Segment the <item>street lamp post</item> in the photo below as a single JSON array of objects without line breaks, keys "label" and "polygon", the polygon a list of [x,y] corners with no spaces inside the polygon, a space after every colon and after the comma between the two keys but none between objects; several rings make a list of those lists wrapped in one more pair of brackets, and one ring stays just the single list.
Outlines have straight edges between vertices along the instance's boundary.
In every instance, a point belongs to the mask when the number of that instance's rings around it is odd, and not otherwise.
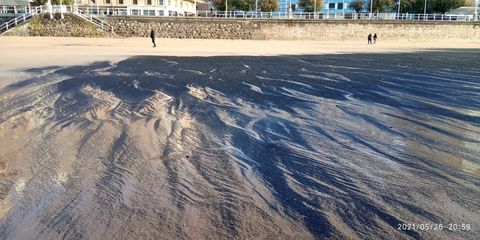
[{"label": "street lamp post", "polygon": [[[330,1],[328,0],[327,3],[327,17],[326,15],[327,19],[329,18],[330,10]],[[324,16],[321,18],[326,18]]]},{"label": "street lamp post", "polygon": [[227,18],[228,6],[228,0],[225,0],[225,18]]},{"label": "street lamp post", "polygon": [[258,8],[258,0],[256,0],[255,3],[255,18],[257,16]]},{"label": "street lamp post", "polygon": [[315,0],[314,1],[314,19],[316,19],[316,5],[317,1]]},{"label": "street lamp post", "polygon": [[370,18],[371,18],[373,10],[373,0],[370,0]]},{"label": "street lamp post", "polygon": [[288,8],[288,19],[292,19],[293,16],[292,15],[291,1],[289,1]]},{"label": "street lamp post", "polygon": [[197,2],[198,1],[194,0],[194,7],[193,8],[195,12],[195,17],[197,17],[197,12],[198,14],[197,9]]},{"label": "street lamp post", "polygon": [[285,3],[285,9],[287,16],[289,12],[289,0],[286,0]]},{"label": "street lamp post", "polygon": [[78,11],[78,9],[77,0],[75,0],[74,3],[73,7],[75,8],[73,10],[76,14]]},{"label": "street lamp post", "polygon": [[425,0],[424,3],[424,17],[426,21],[426,17],[427,5],[427,0]]},{"label": "street lamp post", "polygon": [[401,1],[402,0],[398,0],[398,10],[397,8],[398,12],[398,15],[400,15]]},{"label": "street lamp post", "polygon": [[52,19],[53,19],[53,13],[52,15],[53,10],[52,3],[51,5],[51,0],[48,0],[47,5],[47,10],[49,14],[49,18]]},{"label": "street lamp post", "polygon": [[60,14],[62,21],[64,19],[63,8],[63,2],[64,1],[60,0]]},{"label": "street lamp post", "polygon": [[475,8],[474,17],[474,21],[477,21],[478,19],[478,10],[479,0],[476,0],[475,3]]}]

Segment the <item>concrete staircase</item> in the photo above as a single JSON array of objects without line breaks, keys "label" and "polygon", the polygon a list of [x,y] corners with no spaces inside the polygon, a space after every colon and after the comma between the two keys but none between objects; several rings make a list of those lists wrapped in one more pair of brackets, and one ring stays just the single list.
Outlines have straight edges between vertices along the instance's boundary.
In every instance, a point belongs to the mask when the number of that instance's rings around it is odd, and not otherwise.
[{"label": "concrete staircase", "polygon": [[[82,19],[91,23],[97,28],[107,33],[111,37],[115,36],[112,26],[101,20],[77,8],[73,7],[56,6],[55,9],[63,9],[60,14],[67,13],[74,14]],[[0,35],[1,35],[14,28],[18,25],[26,22],[38,14],[43,14],[48,13],[46,6],[39,6],[30,10],[30,11],[12,19],[0,25]]]},{"label": "concrete staircase", "polygon": [[96,26],[97,28],[102,30],[104,31],[111,36],[114,36],[115,34],[112,26],[111,26],[105,22],[98,18],[94,17],[94,16],[89,14],[84,11],[77,9],[72,12],[72,13],[89,22]]}]

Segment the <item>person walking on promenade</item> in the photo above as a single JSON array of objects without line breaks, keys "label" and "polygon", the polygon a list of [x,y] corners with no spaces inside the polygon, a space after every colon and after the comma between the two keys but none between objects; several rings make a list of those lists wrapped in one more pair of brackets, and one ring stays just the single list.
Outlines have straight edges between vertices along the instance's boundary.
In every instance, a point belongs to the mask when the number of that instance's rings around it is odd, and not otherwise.
[{"label": "person walking on promenade", "polygon": [[372,34],[370,33],[367,38],[368,40],[368,44],[372,44]]},{"label": "person walking on promenade", "polygon": [[155,32],[152,28],[150,35],[151,40],[152,38],[153,47],[156,47],[155,39],[156,35],[155,37]]},{"label": "person walking on promenade", "polygon": [[377,39],[377,35],[378,34],[374,33],[373,38],[373,43],[375,44]]}]

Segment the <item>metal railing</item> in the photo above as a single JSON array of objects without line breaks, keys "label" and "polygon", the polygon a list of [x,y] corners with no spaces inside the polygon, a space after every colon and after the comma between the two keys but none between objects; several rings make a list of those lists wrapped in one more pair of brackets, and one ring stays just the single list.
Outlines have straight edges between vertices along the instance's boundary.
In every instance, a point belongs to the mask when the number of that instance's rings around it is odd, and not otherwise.
[{"label": "metal railing", "polygon": [[75,6],[57,5],[53,5],[51,9],[52,13],[61,13],[59,14],[68,13],[73,14],[91,23],[97,27],[98,28],[110,34],[114,34],[113,27],[108,24],[102,20],[98,18],[97,18],[95,14],[91,14],[82,8]]},{"label": "metal railing", "polygon": [[35,15],[44,12],[44,8],[42,6],[38,6],[40,7],[31,8],[25,13],[6,22],[1,24],[0,27],[0,34],[4,33],[9,30],[13,28],[19,24],[25,22],[34,16]]},{"label": "metal railing", "polygon": [[283,12],[265,12],[243,11],[196,11],[195,13],[181,12],[166,12],[164,8],[156,7],[130,7],[78,7],[78,8],[86,13],[100,17],[117,16],[134,16],[157,17],[177,17],[216,18],[261,19],[287,19],[310,20],[386,20],[421,21],[472,21],[477,20],[474,15],[442,14],[415,14],[403,13],[399,14],[395,13],[329,13]]},{"label": "metal railing", "polygon": [[113,27],[101,20],[91,14],[89,14],[86,12],[80,9],[70,8],[70,13],[72,13],[89,22],[93,24],[98,28],[108,33],[113,35],[114,34],[114,30]]},{"label": "metal railing", "polygon": [[407,20],[418,21],[422,20],[431,21],[471,21],[475,20],[474,15],[435,14],[412,14],[382,13],[304,13],[296,13],[274,12],[255,12],[233,11],[226,12],[222,11],[197,11],[194,17],[219,18],[246,18],[269,19],[287,19],[310,20],[385,20]]},{"label": "metal railing", "polygon": [[[126,16],[167,17],[185,17],[208,18],[260,19],[285,19],[308,20],[391,20],[414,21],[470,21],[479,20],[478,15],[437,14],[381,13],[323,13],[319,12],[315,13],[297,12],[265,12],[243,11],[207,11],[185,12],[167,11],[166,6],[158,7],[154,7],[150,6],[146,7],[136,6],[120,7],[78,6],[52,6],[53,12],[59,12],[80,13],[81,17],[93,23],[104,30],[100,19],[92,20],[93,16],[101,17],[114,16]],[[30,12],[35,8],[27,7],[20,8],[18,7],[12,7],[0,6],[0,16],[19,16]],[[42,9],[47,9],[44,5]]]}]

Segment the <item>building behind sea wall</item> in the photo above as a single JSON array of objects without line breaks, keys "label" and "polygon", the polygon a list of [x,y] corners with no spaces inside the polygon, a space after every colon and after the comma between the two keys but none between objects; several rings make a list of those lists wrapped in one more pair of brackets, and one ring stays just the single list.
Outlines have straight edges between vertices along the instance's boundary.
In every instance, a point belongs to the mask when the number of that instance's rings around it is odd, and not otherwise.
[{"label": "building behind sea wall", "polygon": [[113,27],[116,34],[123,37],[147,37],[151,29],[156,30],[158,37],[171,38],[229,39],[283,40],[336,40],[340,41],[361,39],[365,39],[369,33],[377,33],[381,39],[439,40],[448,39],[480,41],[480,22],[436,22],[414,21],[388,21],[384,20],[374,21],[350,20],[335,21],[321,20],[310,21],[306,20],[250,20],[216,19],[180,18],[117,17],[104,18]]}]

